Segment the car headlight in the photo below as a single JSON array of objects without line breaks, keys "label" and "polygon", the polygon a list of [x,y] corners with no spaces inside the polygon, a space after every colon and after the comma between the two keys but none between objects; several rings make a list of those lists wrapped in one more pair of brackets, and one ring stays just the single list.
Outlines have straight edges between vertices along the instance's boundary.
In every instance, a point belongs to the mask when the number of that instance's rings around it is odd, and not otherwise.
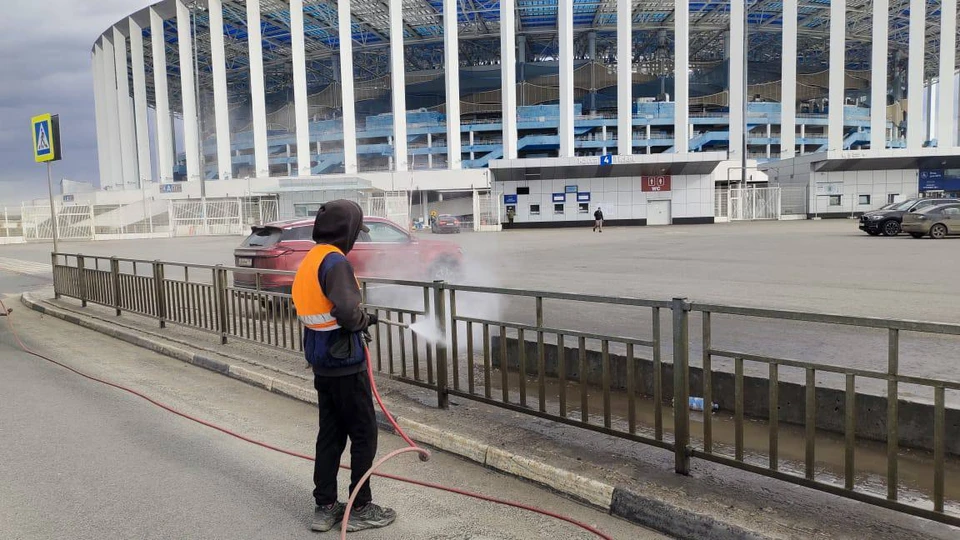
[{"label": "car headlight", "polygon": [[920,221],[928,219],[927,218],[927,216],[923,215],[914,215],[913,218]]},{"label": "car headlight", "polygon": [[884,216],[880,215],[872,215],[867,217],[869,218],[867,219],[874,221],[880,220],[883,219]]}]

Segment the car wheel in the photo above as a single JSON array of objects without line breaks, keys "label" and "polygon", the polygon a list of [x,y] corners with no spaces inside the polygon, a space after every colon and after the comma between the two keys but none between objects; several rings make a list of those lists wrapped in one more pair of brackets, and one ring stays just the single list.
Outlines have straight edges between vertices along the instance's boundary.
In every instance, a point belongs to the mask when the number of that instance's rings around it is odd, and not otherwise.
[{"label": "car wheel", "polygon": [[948,231],[946,227],[942,224],[936,224],[931,227],[930,234],[931,238],[936,239],[941,239],[947,236]]},{"label": "car wheel", "polygon": [[921,233],[910,233],[911,236],[916,239],[920,239],[923,238],[924,235]]},{"label": "car wheel", "polygon": [[901,231],[901,224],[893,220],[889,220],[884,222],[882,226],[882,231],[885,236],[894,236],[898,235]]},{"label": "car wheel", "polygon": [[430,275],[431,279],[435,281],[443,281],[450,282],[459,279],[461,272],[461,267],[457,262],[446,259],[440,259],[431,266]]}]

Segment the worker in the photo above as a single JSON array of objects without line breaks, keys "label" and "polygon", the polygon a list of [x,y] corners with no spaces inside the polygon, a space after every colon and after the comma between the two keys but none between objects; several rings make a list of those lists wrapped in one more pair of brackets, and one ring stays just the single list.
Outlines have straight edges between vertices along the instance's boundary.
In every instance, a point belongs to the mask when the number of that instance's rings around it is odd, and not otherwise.
[{"label": "worker", "polygon": [[[367,374],[366,329],[377,324],[377,316],[362,310],[359,284],[352,267],[346,256],[352,249],[360,233],[370,231],[363,223],[363,211],[357,203],[345,199],[323,203],[316,216],[312,236],[317,245],[310,250],[300,265],[293,283],[292,294],[298,317],[304,327],[303,345],[306,359],[312,368],[318,397],[319,419],[314,472],[314,496],[316,503],[311,530],[323,533],[341,524],[346,505],[338,501],[337,477],[341,457],[349,437],[351,444],[351,493],[371,466],[376,455],[378,434],[370,380]],[[374,504],[369,482],[360,489],[348,521],[348,532],[384,527],[395,521],[396,512]]]}]

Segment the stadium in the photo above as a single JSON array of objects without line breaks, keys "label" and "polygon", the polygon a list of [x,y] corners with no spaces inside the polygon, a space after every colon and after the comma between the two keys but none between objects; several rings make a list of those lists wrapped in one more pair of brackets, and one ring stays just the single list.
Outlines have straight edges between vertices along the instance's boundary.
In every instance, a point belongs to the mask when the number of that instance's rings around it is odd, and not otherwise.
[{"label": "stadium", "polygon": [[856,214],[908,196],[960,192],[960,153],[958,149],[957,4],[933,0],[689,2],[653,0],[405,0],[399,1],[266,0],[164,0],[132,14],[105,31],[92,46],[101,191],[70,197],[102,200],[141,190],[152,198],[245,197],[276,198],[280,216],[305,214],[319,200],[346,193],[378,194],[404,192],[412,203],[410,218],[434,211],[472,217],[488,205],[486,222],[516,226],[581,225],[601,206],[609,220],[626,224],[706,223],[731,219],[777,219]]}]

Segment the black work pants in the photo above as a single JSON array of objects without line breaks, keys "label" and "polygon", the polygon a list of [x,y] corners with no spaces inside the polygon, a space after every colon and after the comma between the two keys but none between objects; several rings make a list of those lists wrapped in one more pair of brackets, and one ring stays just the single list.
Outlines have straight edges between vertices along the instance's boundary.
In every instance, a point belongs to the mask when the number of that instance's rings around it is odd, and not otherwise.
[{"label": "black work pants", "polygon": [[[371,388],[367,373],[364,371],[356,374],[339,377],[314,376],[315,387],[318,393],[319,425],[316,447],[314,478],[315,488],[313,492],[317,505],[328,505],[338,500],[337,478],[340,461],[348,436],[351,443],[351,493],[362,477],[371,467],[376,454],[378,432]],[[355,502],[355,507],[371,502],[372,496],[368,481],[360,490]]]}]

